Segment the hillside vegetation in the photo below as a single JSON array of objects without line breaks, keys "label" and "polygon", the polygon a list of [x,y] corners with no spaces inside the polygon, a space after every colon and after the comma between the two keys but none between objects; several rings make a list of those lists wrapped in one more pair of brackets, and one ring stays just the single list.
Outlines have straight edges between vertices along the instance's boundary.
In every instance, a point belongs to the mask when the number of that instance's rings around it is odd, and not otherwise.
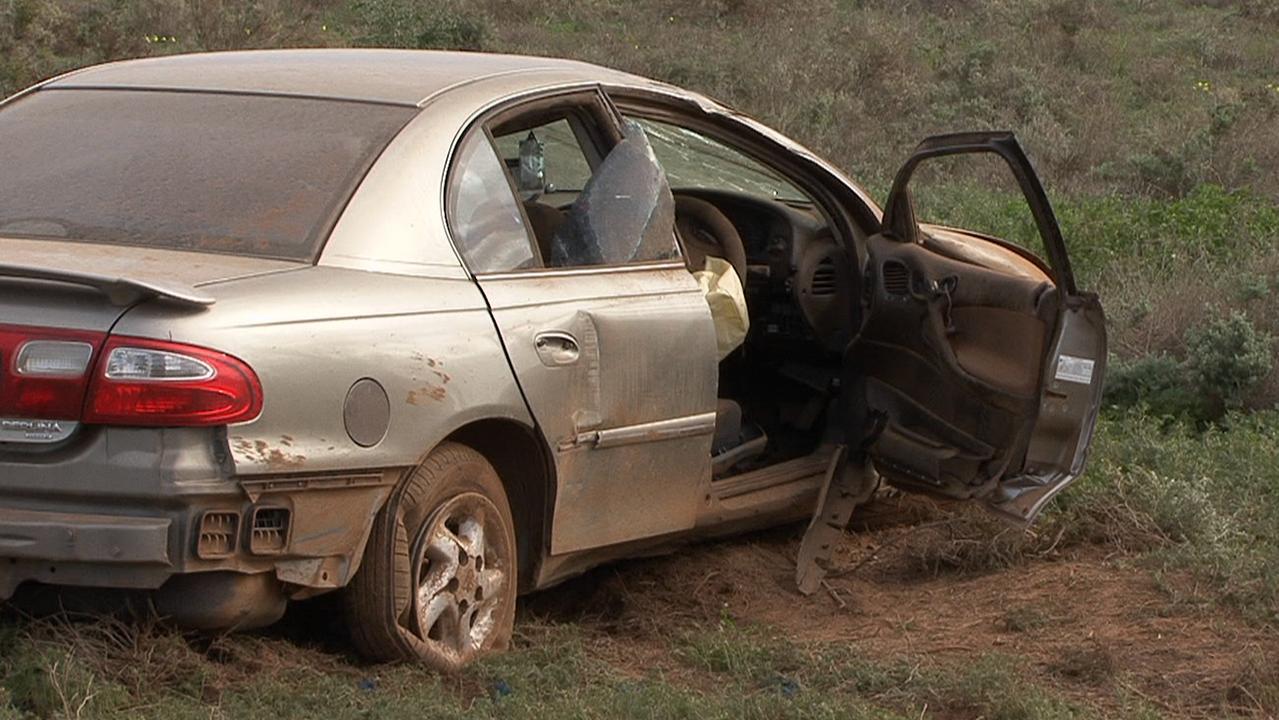
[{"label": "hillside vegetation", "polygon": [[[912,556],[932,573],[994,571],[1072,549],[1096,548],[1152,573],[1176,612],[1225,613],[1266,634],[1279,625],[1279,378],[1274,337],[1279,329],[1279,5],[1270,0],[602,0],[245,0],[0,0],[0,96],[75,67],[114,59],[206,50],[303,46],[380,46],[471,49],[573,57],[657,78],[707,93],[776,127],[829,158],[881,198],[901,160],[928,134],[965,129],[1014,129],[1041,173],[1063,226],[1081,284],[1100,293],[1109,313],[1112,357],[1106,411],[1088,474],[1056,502],[1034,534],[1006,533],[978,516],[948,525]],[[834,647],[762,639],[725,618],[724,626],[671,639],[672,676],[632,678],[608,669],[609,646],[539,620],[522,624],[521,650],[465,678],[425,681],[414,670],[388,670],[386,683],[411,699],[401,706],[349,679],[360,672],[323,653],[303,660],[274,658],[270,685],[253,689],[248,676],[226,669],[248,653],[277,653],[279,646],[255,641],[197,647],[169,634],[111,626],[79,631],[23,623],[0,625],[0,718],[141,713],[157,715],[325,710],[329,705],[292,706],[294,689],[318,696],[340,678],[339,714],[410,715],[415,708],[456,716],[460,697],[492,716],[537,716],[918,717],[931,706],[963,706],[961,717],[1089,717],[1097,709],[1030,682],[1010,658],[984,657],[973,669],[870,665]],[[988,182],[989,164],[944,165],[924,176],[920,199],[925,217],[1034,245],[1034,229],[1021,201],[1006,182]],[[1279,672],[1258,670],[1233,697],[1198,713],[1279,713]],[[1104,714],[1144,717],[1181,714],[1138,692],[1110,702]],[[790,697],[791,675],[834,685],[830,695]],[[136,667],[140,655],[166,666],[104,670],[102,656]],[[499,676],[526,689],[505,707]],[[780,681],[765,670],[774,665],[792,668]],[[138,672],[156,672],[156,690]]]}]

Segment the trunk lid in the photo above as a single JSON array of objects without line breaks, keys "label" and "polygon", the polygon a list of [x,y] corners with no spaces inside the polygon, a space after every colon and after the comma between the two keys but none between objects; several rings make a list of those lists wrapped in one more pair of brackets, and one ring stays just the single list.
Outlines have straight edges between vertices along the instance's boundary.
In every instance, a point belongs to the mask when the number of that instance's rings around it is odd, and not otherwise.
[{"label": "trunk lid", "polygon": [[[90,374],[106,336],[121,316],[140,302],[166,302],[191,312],[204,312],[215,300],[209,287],[232,280],[304,267],[309,263],[213,254],[60,241],[0,238],[0,450],[49,448],[72,437],[79,428],[79,413]],[[21,372],[23,349],[40,346],[84,349],[77,362],[87,362],[83,371],[41,378]],[[55,404],[39,404],[42,398],[58,397]]]},{"label": "trunk lid", "polygon": [[238,256],[49,240],[0,238],[0,318],[7,324],[106,332],[133,303],[151,296],[187,304],[193,311],[212,300],[206,287],[230,280],[303,267],[305,263]]}]

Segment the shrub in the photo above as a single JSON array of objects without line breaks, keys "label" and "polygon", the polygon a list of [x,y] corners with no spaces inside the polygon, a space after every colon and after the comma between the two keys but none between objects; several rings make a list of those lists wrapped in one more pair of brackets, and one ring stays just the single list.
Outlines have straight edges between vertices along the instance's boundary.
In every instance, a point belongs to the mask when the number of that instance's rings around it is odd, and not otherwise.
[{"label": "shrub", "polygon": [[1202,397],[1188,382],[1185,362],[1161,353],[1130,360],[1120,360],[1110,363],[1106,376],[1105,400],[1110,405],[1124,407],[1135,407],[1140,405],[1161,416],[1199,417],[1204,414]]},{"label": "shrub", "polygon": [[1187,368],[1193,382],[1209,399],[1213,405],[1225,409],[1237,409],[1242,407],[1247,396],[1263,381],[1273,368],[1273,338],[1257,329],[1243,312],[1235,311],[1193,331],[1187,339]]},{"label": "shrub", "polygon": [[1156,415],[1181,417],[1203,422],[1219,420],[1227,411],[1243,408],[1254,392],[1261,387],[1274,368],[1271,335],[1257,329],[1244,312],[1234,311],[1190,329],[1187,334],[1185,359],[1179,360],[1164,354],[1154,354],[1112,364],[1108,371],[1105,399],[1109,405],[1128,407],[1141,406]]}]

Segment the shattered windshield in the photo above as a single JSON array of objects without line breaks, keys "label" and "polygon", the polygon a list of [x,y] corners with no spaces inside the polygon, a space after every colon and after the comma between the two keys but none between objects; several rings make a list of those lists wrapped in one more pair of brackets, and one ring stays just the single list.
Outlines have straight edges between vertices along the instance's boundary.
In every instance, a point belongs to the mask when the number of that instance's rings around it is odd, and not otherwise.
[{"label": "shattered windshield", "polygon": [[630,118],[645,130],[656,156],[662,165],[673,189],[706,189],[735,191],[765,198],[787,201],[811,202],[807,195],[772,170],[736,150],[692,130],[642,118]]}]

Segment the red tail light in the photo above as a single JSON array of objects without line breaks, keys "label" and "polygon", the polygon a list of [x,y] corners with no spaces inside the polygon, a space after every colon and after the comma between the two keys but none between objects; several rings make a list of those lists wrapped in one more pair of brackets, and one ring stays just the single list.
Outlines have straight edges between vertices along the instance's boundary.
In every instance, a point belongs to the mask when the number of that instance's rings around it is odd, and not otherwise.
[{"label": "red tail light", "polygon": [[105,339],[105,333],[86,332],[0,325],[0,417],[74,421],[80,418],[89,380],[88,372],[94,355]]},{"label": "red tail light", "polygon": [[262,392],[259,380],[251,368],[241,360],[217,351],[183,344],[128,337],[111,336],[102,349],[90,386],[83,418],[86,423],[144,426],[215,426],[251,420],[261,414]]},{"label": "red tail light", "polygon": [[214,426],[252,420],[261,413],[263,398],[261,385],[254,371],[240,359],[214,350],[184,344],[79,331],[0,325],[0,418],[78,421],[88,423],[133,426]]}]

